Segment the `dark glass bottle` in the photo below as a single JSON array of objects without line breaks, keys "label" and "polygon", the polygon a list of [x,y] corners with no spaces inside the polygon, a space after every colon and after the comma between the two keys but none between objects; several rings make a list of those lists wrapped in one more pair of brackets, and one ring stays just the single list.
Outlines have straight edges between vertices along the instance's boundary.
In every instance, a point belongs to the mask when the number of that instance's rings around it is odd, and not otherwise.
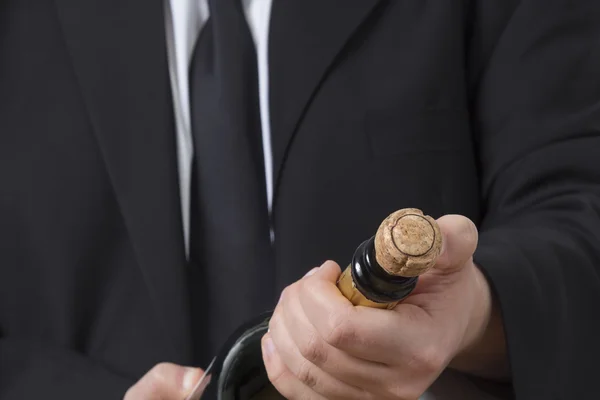
[{"label": "dark glass bottle", "polygon": [[217,356],[210,372],[211,378],[210,384],[202,396],[202,400],[250,400],[285,399],[271,386],[262,358],[261,339],[267,333],[269,321],[272,315],[272,310],[258,316],[239,327],[229,338]]}]

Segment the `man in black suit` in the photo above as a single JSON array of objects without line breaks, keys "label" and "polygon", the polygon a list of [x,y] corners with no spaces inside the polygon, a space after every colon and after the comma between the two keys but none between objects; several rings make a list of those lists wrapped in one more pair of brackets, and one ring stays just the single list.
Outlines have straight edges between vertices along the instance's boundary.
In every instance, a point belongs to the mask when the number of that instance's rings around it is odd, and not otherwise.
[{"label": "man in black suit", "polygon": [[[171,42],[169,22],[162,1],[122,0],[5,0],[0,6],[0,399],[182,398],[202,371],[178,366],[204,367],[233,327],[255,314],[279,304],[270,334],[265,339],[265,361],[274,385],[289,398],[409,398],[424,390],[446,365],[489,379],[510,380],[518,399],[598,398],[600,390],[593,380],[600,351],[597,305],[600,301],[600,2],[593,0],[502,0],[484,1],[362,0],[274,1],[266,13],[257,2],[245,11],[249,21],[270,21],[268,45],[243,21],[240,1],[209,1],[210,16],[197,40]],[[344,265],[359,243],[374,233],[382,218],[403,207],[417,207],[440,220],[447,244],[445,256],[406,306],[415,312],[362,313],[339,319],[346,308],[330,290],[340,268],[331,262],[304,280],[302,275],[328,258]],[[189,49],[190,63],[173,63],[179,48]],[[194,156],[185,146],[186,109]],[[336,329],[326,322],[349,321]]]}]

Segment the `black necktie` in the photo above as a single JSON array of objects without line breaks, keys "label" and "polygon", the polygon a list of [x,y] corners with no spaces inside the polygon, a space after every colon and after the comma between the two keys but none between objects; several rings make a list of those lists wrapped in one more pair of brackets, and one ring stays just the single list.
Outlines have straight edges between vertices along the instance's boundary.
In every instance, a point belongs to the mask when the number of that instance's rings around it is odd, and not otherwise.
[{"label": "black necktie", "polygon": [[195,153],[192,184],[190,251],[192,278],[192,314],[196,346],[203,347],[202,358],[211,357],[231,332],[244,321],[273,306],[275,277],[269,229],[259,107],[257,62],[255,48],[240,0],[209,0],[211,15],[201,33],[194,50],[190,71],[191,119]]}]

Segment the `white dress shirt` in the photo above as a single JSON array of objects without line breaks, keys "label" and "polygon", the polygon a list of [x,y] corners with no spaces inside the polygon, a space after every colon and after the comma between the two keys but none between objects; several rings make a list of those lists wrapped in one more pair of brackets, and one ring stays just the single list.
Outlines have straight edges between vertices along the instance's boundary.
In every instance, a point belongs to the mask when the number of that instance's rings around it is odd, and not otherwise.
[{"label": "white dress shirt", "polygon": [[[193,154],[193,147],[190,118],[189,90],[188,73],[194,46],[200,31],[209,17],[209,10],[207,0],[165,0],[166,34],[170,75],[173,97],[176,127],[180,194],[186,252],[189,248],[189,228],[191,173],[191,165]],[[252,33],[256,48],[259,78],[259,93],[262,130],[262,136],[268,205],[270,211],[273,196],[272,153],[270,136],[268,62],[268,37],[272,0],[242,0],[245,14]]]}]

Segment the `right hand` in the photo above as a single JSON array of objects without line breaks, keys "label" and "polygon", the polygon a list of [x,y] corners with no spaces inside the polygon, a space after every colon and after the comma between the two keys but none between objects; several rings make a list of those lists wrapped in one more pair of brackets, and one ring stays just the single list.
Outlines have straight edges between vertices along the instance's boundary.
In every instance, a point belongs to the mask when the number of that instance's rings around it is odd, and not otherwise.
[{"label": "right hand", "polygon": [[[162,363],[155,366],[134,385],[129,389],[125,395],[124,400],[183,400],[189,395],[203,374],[203,370],[198,368],[185,367],[169,363]],[[199,400],[201,393],[200,393],[192,400]]]}]

